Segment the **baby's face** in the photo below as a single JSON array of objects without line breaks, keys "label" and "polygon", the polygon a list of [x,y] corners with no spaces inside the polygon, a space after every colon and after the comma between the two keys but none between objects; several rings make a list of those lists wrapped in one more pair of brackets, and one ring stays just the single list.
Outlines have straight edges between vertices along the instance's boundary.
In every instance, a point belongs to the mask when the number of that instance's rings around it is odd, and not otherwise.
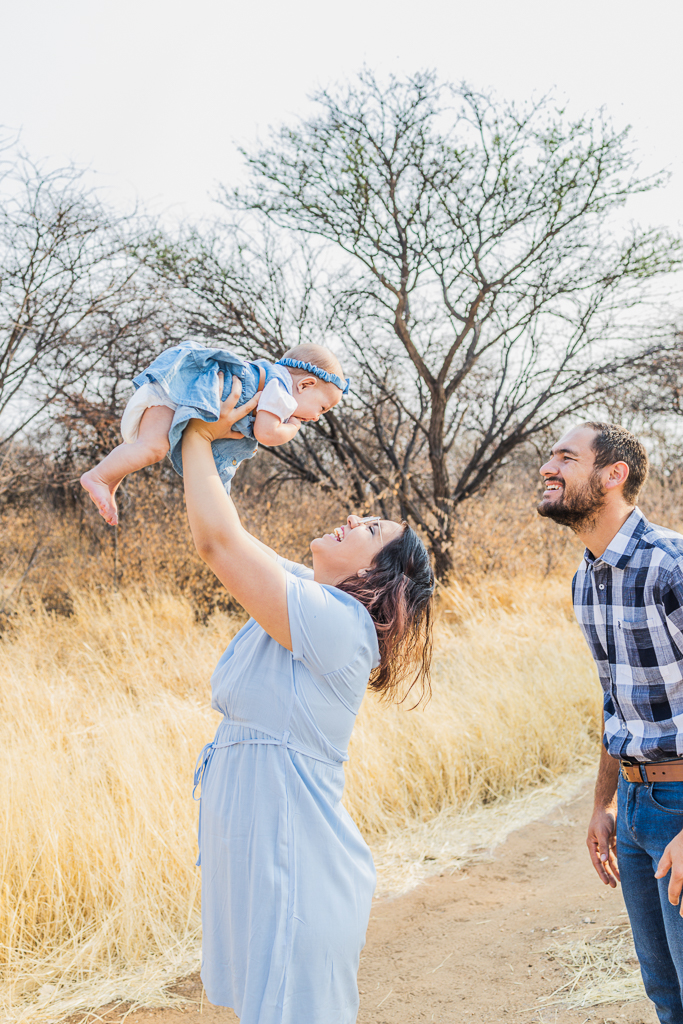
[{"label": "baby's face", "polygon": [[342,393],[335,385],[312,377],[304,377],[294,386],[294,396],[297,400],[297,411],[292,415],[303,422],[316,421],[325,413],[338,404]]}]

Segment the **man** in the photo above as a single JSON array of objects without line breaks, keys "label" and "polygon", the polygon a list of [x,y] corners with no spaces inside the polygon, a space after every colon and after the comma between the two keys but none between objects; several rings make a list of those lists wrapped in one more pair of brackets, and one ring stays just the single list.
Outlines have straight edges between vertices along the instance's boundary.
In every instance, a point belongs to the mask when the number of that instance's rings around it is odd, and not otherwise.
[{"label": "man", "polygon": [[603,745],[587,842],[593,864],[602,882],[615,887],[620,876],[645,986],[663,1024],[683,1024],[683,909],[678,910],[683,878],[683,536],[649,523],[634,503],[649,471],[645,448],[632,434],[617,425],[589,422],[569,430],[553,448],[550,460],[540,469],[546,487],[537,512],[572,529],[586,546],[584,559],[573,580],[574,611],[593,655],[604,692]]}]

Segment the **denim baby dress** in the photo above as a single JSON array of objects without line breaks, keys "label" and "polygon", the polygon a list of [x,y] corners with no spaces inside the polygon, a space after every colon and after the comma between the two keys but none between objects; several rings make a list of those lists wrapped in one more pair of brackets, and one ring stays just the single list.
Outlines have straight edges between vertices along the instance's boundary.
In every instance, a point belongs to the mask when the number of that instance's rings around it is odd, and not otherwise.
[{"label": "denim baby dress", "polygon": [[[230,350],[208,348],[196,341],[188,340],[178,346],[164,351],[151,365],[132,380],[137,389],[148,383],[157,384],[176,407],[169,435],[170,450],[169,456],[176,471],[182,476],[182,434],[190,419],[197,418],[210,422],[218,421],[220,413],[220,404],[232,390],[232,375],[238,376],[243,386],[237,408],[249,401],[258,391],[261,367],[265,373],[265,384],[276,378],[291,396],[291,376],[285,367],[262,359],[249,362]],[[253,433],[254,413],[249,413],[235,423],[233,429],[244,435],[243,439],[219,439],[212,443],[213,456],[222,482],[229,494],[232,480],[240,463],[256,454],[258,446]],[[219,371],[224,373],[223,391],[219,394]]]},{"label": "denim baby dress", "polygon": [[287,598],[293,652],[281,646],[252,619],[241,629],[222,656],[212,678],[212,707],[224,714],[213,741],[204,748],[198,760],[194,784],[201,782],[199,841],[202,873],[203,981],[208,999],[216,1005],[233,1007],[242,1024],[354,1024],[359,1004],[357,973],[375,886],[375,870],[369,849],[341,802],[348,742],[372,669],[380,663],[375,627],[366,609],[349,594],[313,581],[311,569],[278,558],[287,573]]}]

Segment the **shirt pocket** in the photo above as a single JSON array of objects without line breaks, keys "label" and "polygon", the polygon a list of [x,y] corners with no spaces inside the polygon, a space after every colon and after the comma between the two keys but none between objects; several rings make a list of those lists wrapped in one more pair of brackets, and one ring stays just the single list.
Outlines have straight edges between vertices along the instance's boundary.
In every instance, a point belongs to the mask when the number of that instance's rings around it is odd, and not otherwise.
[{"label": "shirt pocket", "polygon": [[625,617],[615,619],[614,631],[617,650],[617,660],[628,665],[634,672],[635,676],[648,681],[659,678],[659,668],[677,660],[671,639],[666,628],[659,617],[651,612],[648,619],[647,609],[638,610],[630,609]]}]

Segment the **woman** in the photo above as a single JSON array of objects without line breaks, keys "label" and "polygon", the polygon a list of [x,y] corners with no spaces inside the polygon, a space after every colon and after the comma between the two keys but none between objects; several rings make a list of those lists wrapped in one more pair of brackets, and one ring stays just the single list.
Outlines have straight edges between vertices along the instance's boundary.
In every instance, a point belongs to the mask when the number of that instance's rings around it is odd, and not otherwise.
[{"label": "woman", "polygon": [[192,420],[184,432],[182,453],[188,516],[197,551],[251,617],[227,648],[212,677],[213,707],[225,714],[213,741],[200,755],[194,783],[202,783],[199,836],[202,871],[203,981],[210,1002],[232,1007],[244,1024],[353,1024],[358,1011],[357,969],[369,916],[376,875],[369,849],[341,803],[347,744],[368,682],[385,697],[394,696],[407,666],[418,686],[427,685],[431,648],[431,605],[433,577],[425,547],[408,525],[349,515],[346,525],[311,542],[314,570],[284,560],[245,531],[216,471],[210,442],[232,434],[231,426],[250,406],[235,407],[241,389],[237,380],[216,424]]}]

